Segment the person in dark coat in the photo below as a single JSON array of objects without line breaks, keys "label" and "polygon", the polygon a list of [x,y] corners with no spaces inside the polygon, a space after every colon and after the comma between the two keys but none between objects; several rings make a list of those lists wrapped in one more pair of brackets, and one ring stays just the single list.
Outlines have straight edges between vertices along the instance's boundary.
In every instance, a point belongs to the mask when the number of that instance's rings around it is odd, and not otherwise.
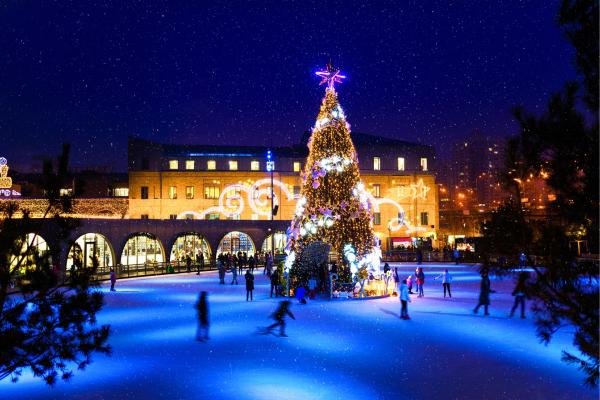
[{"label": "person in dark coat", "polygon": [[187,255],[186,256],[186,262],[187,272],[191,272],[191,268],[192,260],[189,254]]},{"label": "person in dark coat", "polygon": [[110,291],[116,291],[114,287],[116,283],[116,274],[114,270],[115,269],[111,267],[109,277],[110,275],[110,280],[111,284]]},{"label": "person in dark coat", "polygon": [[253,275],[254,272],[255,264],[255,260],[253,256],[251,255],[248,259],[248,265],[249,269]]},{"label": "person in dark coat", "polygon": [[196,337],[196,340],[203,342],[209,339],[208,333],[209,331],[209,321],[207,291],[202,291],[199,296],[199,298],[195,306],[197,311],[198,321],[198,325]]},{"label": "person in dark coat", "polygon": [[295,316],[289,311],[291,305],[291,301],[285,300],[280,302],[278,307],[276,311],[270,316],[275,319],[275,323],[269,326],[264,330],[263,334],[269,334],[272,330],[278,326],[280,326],[280,337],[288,337],[285,333],[285,316],[288,315],[295,320]]},{"label": "person in dark coat", "polygon": [[246,301],[253,301],[254,280],[254,275],[250,272],[249,268],[245,275],[245,281],[247,294],[246,295]]},{"label": "person in dark coat", "polygon": [[484,315],[489,315],[488,309],[490,302],[489,293],[490,295],[490,280],[488,275],[488,271],[485,269],[481,271],[481,276],[480,291],[479,300],[478,304],[473,311],[476,315],[480,307],[484,305]]},{"label": "person in dark coat", "polygon": [[526,285],[529,274],[526,272],[521,272],[518,277],[518,281],[512,294],[515,298],[515,301],[509,316],[512,318],[515,312],[519,305],[521,306],[521,319],[525,319],[525,304],[526,292],[527,288]]},{"label": "person in dark coat", "polygon": [[197,271],[197,275],[199,275],[201,269],[203,268],[204,264],[204,256],[201,252],[197,254],[196,261]]},{"label": "person in dark coat", "polygon": [[271,297],[273,297],[273,292],[275,289],[275,296],[278,297],[279,295],[279,291],[278,287],[279,283],[279,273],[277,269],[271,274],[270,281],[271,285],[270,296]]}]

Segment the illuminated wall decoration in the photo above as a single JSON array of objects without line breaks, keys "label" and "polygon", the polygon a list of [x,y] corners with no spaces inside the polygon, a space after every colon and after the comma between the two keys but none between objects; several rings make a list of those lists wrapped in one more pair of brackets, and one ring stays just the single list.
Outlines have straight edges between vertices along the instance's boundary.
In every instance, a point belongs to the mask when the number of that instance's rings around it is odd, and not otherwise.
[{"label": "illuminated wall decoration", "polygon": [[[242,184],[235,184],[226,186],[219,197],[217,206],[210,207],[201,212],[193,211],[186,211],[181,213],[176,217],[179,219],[184,219],[190,214],[199,219],[204,219],[206,215],[217,213],[223,214],[226,218],[234,218],[241,215],[245,208],[244,196],[231,196],[231,193],[245,193],[247,198],[248,204],[253,213],[265,217],[270,217],[271,213],[270,209],[271,179],[263,179],[256,182],[252,185]],[[292,201],[294,197],[293,193],[288,189],[287,185],[278,180],[274,179],[273,182],[274,187],[279,187],[285,197],[288,201]],[[279,205],[279,200],[276,194],[274,200],[274,205]]]},{"label": "illuminated wall decoration", "polygon": [[10,189],[12,186],[12,178],[8,177],[8,173],[9,167],[7,163],[7,159],[3,157],[0,157],[0,189]]},{"label": "illuminated wall decoration", "polygon": [[9,197],[17,197],[22,194],[12,188],[12,178],[8,177],[9,165],[8,167],[7,159],[3,157],[0,157],[0,196]]},{"label": "illuminated wall decoration", "polygon": [[423,200],[427,199],[427,194],[430,190],[430,187],[425,185],[423,179],[419,179],[419,181],[415,184],[411,184],[407,186],[400,186],[398,189],[398,198],[409,198],[412,200],[419,199],[423,199]]}]

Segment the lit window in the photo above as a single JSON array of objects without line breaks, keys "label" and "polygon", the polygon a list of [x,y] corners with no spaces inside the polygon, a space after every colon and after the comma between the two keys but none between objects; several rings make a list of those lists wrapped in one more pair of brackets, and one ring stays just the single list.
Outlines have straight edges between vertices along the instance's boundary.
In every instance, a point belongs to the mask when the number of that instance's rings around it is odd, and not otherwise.
[{"label": "lit window", "polygon": [[380,157],[374,157],[373,160],[373,169],[379,171],[377,170],[381,170],[381,162]]},{"label": "lit window", "polygon": [[425,226],[429,225],[428,220],[428,212],[421,212],[420,215],[421,225]]},{"label": "lit window", "polygon": [[186,170],[194,170],[195,168],[195,162],[192,160],[186,160],[185,165]]},{"label": "lit window", "polygon": [[239,187],[235,186],[236,187],[231,187],[227,189],[226,196],[229,199],[237,199],[241,198],[241,190]]},{"label": "lit window", "polygon": [[373,195],[374,197],[379,198],[380,196],[380,184],[374,184],[373,187],[373,191],[372,189]]},{"label": "lit window", "polygon": [[259,215],[254,213],[251,216],[251,220],[259,220]]},{"label": "lit window", "polygon": [[169,169],[172,170],[178,170],[178,160],[170,160],[169,163]]},{"label": "lit window", "polygon": [[428,171],[427,158],[420,158],[420,162],[421,170],[423,171]]},{"label": "lit window", "polygon": [[206,214],[205,217],[206,220],[218,220],[219,218],[219,213],[209,213],[211,214]]},{"label": "lit window", "polygon": [[204,195],[205,199],[218,199],[220,195],[220,186],[207,185],[205,186],[204,187]]},{"label": "lit window", "polygon": [[234,160],[230,160],[228,164],[229,164],[229,170],[238,170],[238,162]]},{"label": "lit window", "polygon": [[381,214],[378,212],[374,213],[373,214],[373,225],[381,225]]},{"label": "lit window", "polygon": [[299,162],[294,162],[293,165],[293,171],[295,172],[299,172],[301,167],[301,163]]},{"label": "lit window", "polygon": [[251,169],[252,171],[256,171],[260,170],[260,162],[258,161],[252,161],[251,164]]},{"label": "lit window", "polygon": [[129,193],[129,188],[115,188],[113,193],[115,197],[128,197]]},{"label": "lit window", "polygon": [[72,189],[70,188],[61,188],[59,192],[60,196],[71,196],[72,194]]},{"label": "lit window", "polygon": [[177,191],[175,186],[170,186],[169,189],[169,199],[177,199]]},{"label": "lit window", "polygon": [[214,160],[211,160],[207,161],[207,170],[216,170],[216,161]]},{"label": "lit window", "polygon": [[194,197],[194,187],[192,186],[186,186],[186,199],[193,199]]},{"label": "lit window", "polygon": [[397,161],[398,163],[398,170],[400,171],[404,171],[405,169],[405,158],[403,157],[398,157]]}]

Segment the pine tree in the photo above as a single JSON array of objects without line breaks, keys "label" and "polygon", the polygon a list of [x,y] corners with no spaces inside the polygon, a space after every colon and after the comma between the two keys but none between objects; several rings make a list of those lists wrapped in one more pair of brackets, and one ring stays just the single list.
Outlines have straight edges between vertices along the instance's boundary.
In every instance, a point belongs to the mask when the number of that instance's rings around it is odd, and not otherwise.
[{"label": "pine tree", "polygon": [[308,267],[300,262],[302,252],[310,243],[321,242],[329,244],[343,260],[343,264],[355,273],[361,268],[366,267],[374,246],[374,235],[372,225],[372,214],[368,195],[360,178],[357,155],[350,136],[350,129],[333,84],[344,79],[339,70],[328,65],[327,69],[317,73],[327,85],[326,92],[311,136],[308,143],[309,153],[303,172],[301,193],[288,234],[288,256],[285,266],[292,267],[293,286],[305,283],[311,273]]}]

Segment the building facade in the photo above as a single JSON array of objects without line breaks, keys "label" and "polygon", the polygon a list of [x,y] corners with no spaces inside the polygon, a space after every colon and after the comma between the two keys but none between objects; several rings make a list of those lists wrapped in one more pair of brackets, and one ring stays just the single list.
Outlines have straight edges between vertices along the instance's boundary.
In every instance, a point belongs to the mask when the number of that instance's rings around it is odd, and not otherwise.
[{"label": "building facade", "polygon": [[[300,190],[305,161],[308,153],[305,136],[303,143],[296,146],[267,148],[261,147],[168,145],[137,139],[129,139],[129,203],[128,218],[141,219],[271,220],[271,177],[273,182],[274,220],[291,221]],[[416,237],[435,240],[438,223],[438,200],[434,174],[435,155],[432,147],[364,134],[353,134],[352,138],[357,150],[362,181],[371,194],[374,207],[373,227],[384,249],[408,244]],[[270,149],[275,167],[272,174],[267,169],[267,153]]]}]

